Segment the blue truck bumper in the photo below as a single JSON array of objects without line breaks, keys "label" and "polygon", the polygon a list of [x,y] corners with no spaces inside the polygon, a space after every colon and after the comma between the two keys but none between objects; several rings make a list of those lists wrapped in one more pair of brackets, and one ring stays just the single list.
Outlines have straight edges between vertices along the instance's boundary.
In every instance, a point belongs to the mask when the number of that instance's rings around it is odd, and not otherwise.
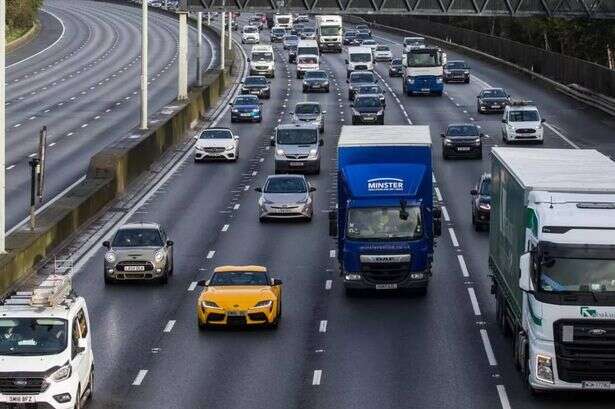
[{"label": "blue truck bumper", "polygon": [[431,276],[431,271],[429,270],[409,272],[408,273],[405,278],[396,282],[383,282],[375,281],[365,278],[359,273],[344,273],[342,278],[344,283],[345,288],[355,290],[379,290],[414,289],[425,288],[427,287]]},{"label": "blue truck bumper", "polygon": [[444,86],[443,82],[439,82],[435,79],[431,80],[417,80],[412,83],[406,79],[405,84],[405,91],[407,95],[416,94],[435,94],[439,95],[443,94]]}]

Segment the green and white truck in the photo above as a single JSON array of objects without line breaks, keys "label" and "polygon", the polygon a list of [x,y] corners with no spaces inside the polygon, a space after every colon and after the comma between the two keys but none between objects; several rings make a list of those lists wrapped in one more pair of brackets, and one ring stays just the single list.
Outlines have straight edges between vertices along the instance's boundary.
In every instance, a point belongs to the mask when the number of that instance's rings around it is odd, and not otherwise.
[{"label": "green and white truck", "polygon": [[497,147],[492,150],[492,179],[489,262],[493,283],[492,291],[496,298],[496,320],[503,332],[513,337],[514,360],[531,391],[564,390],[615,390],[615,161],[594,150],[505,148]]}]

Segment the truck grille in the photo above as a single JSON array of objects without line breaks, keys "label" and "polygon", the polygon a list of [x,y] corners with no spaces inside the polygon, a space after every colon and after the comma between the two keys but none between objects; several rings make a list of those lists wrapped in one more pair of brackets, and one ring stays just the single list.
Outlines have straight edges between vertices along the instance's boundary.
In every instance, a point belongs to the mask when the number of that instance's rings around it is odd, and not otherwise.
[{"label": "truck grille", "polygon": [[606,381],[615,382],[615,321],[595,320],[559,320],[554,323],[554,335],[557,366],[560,379],[567,382],[578,383],[585,381]]},{"label": "truck grille", "polygon": [[308,157],[308,155],[304,154],[288,154],[285,156],[289,159],[307,159]]},{"label": "truck grille", "polygon": [[408,275],[410,267],[408,263],[373,263],[361,262],[361,268],[362,276],[366,281],[374,283],[398,283],[404,281]]},{"label": "truck grille", "polygon": [[353,68],[355,68],[355,70],[367,70],[367,65],[357,65]]},{"label": "truck grille", "polygon": [[0,392],[4,394],[23,394],[27,395],[32,394],[38,394],[44,392],[49,385],[44,380],[44,378],[32,377],[0,377]]}]

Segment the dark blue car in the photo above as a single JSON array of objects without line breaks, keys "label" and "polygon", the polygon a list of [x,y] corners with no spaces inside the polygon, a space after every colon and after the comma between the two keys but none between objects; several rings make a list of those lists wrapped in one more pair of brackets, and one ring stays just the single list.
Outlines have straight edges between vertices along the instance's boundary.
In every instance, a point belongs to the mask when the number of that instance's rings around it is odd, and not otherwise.
[{"label": "dark blue car", "polygon": [[256,95],[241,95],[236,97],[234,101],[229,104],[231,107],[231,122],[239,122],[243,121],[258,122],[262,122],[262,104]]}]

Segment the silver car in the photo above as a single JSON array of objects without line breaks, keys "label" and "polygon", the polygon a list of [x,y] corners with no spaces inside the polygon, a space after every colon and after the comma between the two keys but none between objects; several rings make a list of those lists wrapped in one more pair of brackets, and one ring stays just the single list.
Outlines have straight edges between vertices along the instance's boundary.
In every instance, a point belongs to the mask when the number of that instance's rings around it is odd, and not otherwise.
[{"label": "silver car", "polygon": [[324,133],[325,116],[326,112],[322,110],[319,102],[300,102],[295,105],[294,111],[290,113],[295,123],[307,123],[312,124],[318,126],[320,133]]},{"label": "silver car", "polygon": [[158,223],[134,223],[122,226],[115,234],[112,240],[103,242],[103,246],[107,249],[104,258],[104,280],[106,285],[121,280],[156,280],[163,284],[167,284],[169,276],[173,274],[173,242],[169,240],[165,231]]},{"label": "silver car", "polygon": [[263,186],[254,189],[261,194],[258,199],[259,215],[259,219],[262,223],[267,219],[271,218],[286,219],[304,219],[311,222],[313,215],[313,193],[316,189],[309,184],[304,175],[272,175],[268,177]]}]

